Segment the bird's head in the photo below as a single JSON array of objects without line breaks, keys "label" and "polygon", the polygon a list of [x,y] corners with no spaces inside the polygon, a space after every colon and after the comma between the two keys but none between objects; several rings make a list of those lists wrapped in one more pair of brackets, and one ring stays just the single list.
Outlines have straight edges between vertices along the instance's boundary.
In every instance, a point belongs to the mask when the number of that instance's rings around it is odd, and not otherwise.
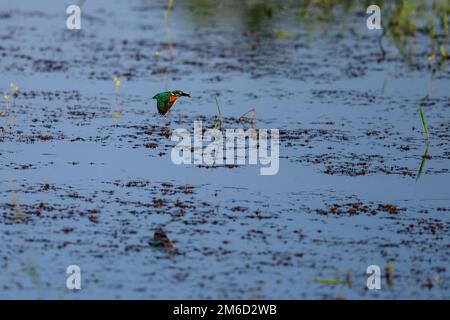
[{"label": "bird's head", "polygon": [[172,91],[172,94],[178,97],[184,96],[189,97],[191,97],[191,95],[182,91],[178,90],[174,90],[176,91]]}]

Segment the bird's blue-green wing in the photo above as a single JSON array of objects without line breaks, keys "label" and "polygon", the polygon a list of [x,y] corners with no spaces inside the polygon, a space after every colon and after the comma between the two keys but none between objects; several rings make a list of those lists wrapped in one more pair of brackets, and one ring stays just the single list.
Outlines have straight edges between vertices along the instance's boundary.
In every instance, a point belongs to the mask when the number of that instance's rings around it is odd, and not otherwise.
[{"label": "bird's blue-green wing", "polygon": [[157,106],[159,113],[163,114],[164,113],[166,112],[169,106],[170,98],[170,93],[166,92],[161,92],[163,93],[159,93],[153,97],[157,100]]}]

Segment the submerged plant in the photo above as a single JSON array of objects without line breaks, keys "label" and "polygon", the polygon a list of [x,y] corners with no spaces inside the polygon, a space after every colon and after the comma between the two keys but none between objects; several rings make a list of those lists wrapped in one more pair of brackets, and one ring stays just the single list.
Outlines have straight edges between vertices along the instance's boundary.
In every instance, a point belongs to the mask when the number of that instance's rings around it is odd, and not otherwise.
[{"label": "submerged plant", "polygon": [[282,29],[275,29],[274,32],[277,39],[281,39],[290,40],[295,38],[293,37],[295,37],[293,33],[286,31]]}]

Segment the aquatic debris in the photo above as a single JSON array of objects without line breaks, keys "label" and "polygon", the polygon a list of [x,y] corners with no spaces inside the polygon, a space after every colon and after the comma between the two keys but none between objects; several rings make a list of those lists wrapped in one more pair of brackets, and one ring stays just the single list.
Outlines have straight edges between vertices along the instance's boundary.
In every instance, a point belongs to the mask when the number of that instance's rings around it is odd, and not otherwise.
[{"label": "aquatic debris", "polygon": [[374,207],[373,203],[365,204],[358,202],[353,203],[339,204],[334,204],[327,209],[316,209],[316,213],[323,216],[332,215],[339,216],[348,215],[350,216],[362,214],[375,215],[379,212],[386,212],[392,215],[395,215],[402,211],[406,210],[403,208],[399,208],[392,204],[383,204],[381,203]]},{"label": "aquatic debris", "polygon": [[378,210],[381,211],[387,212],[391,214],[391,215],[395,215],[398,214],[398,210],[399,211],[395,205],[389,204],[379,204],[378,206]]},{"label": "aquatic debris", "polygon": [[93,222],[94,223],[98,223],[98,217],[94,215],[89,215],[88,217],[89,221]]},{"label": "aquatic debris", "polygon": [[53,139],[53,137],[48,135],[38,135],[37,138],[43,141],[47,141]]},{"label": "aquatic debris", "polygon": [[62,230],[65,234],[70,233],[74,231],[74,228],[70,227],[64,227]]},{"label": "aquatic debris", "polygon": [[170,128],[166,127],[163,127],[161,130],[160,135],[166,137],[164,138],[169,138],[171,135],[172,134]]},{"label": "aquatic debris", "polygon": [[144,145],[146,148],[154,149],[159,146],[158,145],[157,143],[147,143]]},{"label": "aquatic debris", "polygon": [[175,255],[179,253],[178,252],[162,227],[158,227],[155,231],[154,233],[153,240],[149,242],[150,246],[157,248],[162,249],[167,253],[171,255]]},{"label": "aquatic debris", "polygon": [[153,202],[154,207],[159,208],[165,205],[166,203],[166,201],[165,200],[160,198],[161,199],[154,199]]},{"label": "aquatic debris", "polygon": [[245,126],[247,119],[246,115],[249,114],[249,120],[251,128],[255,129],[254,128],[254,124],[256,116],[256,108],[254,107],[239,117],[239,121]]}]

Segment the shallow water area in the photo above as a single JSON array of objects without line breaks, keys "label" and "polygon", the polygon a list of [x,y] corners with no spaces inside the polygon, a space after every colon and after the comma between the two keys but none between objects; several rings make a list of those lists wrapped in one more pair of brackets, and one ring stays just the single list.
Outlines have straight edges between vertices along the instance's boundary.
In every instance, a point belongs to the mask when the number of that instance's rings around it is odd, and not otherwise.
[{"label": "shallow water area", "polygon": [[[414,57],[425,66],[412,70],[398,55],[396,46],[387,38],[383,39],[387,57],[380,62],[379,33],[365,29],[365,16],[350,14],[334,28],[300,23],[292,3],[277,7],[269,19],[251,5],[208,6],[209,1],[177,1],[165,19],[166,1],[86,1],[82,7],[82,29],[77,31],[65,29],[65,4],[52,0],[3,3],[0,12],[0,91],[5,93],[11,82],[21,86],[11,113],[0,120],[0,299],[92,299],[96,298],[185,299],[448,299],[450,295],[449,254],[450,201],[449,150],[449,61],[433,74],[427,68],[427,54],[418,49]],[[181,127],[192,131],[195,120],[212,129],[217,118],[216,93],[219,97],[225,128],[249,128],[250,118],[243,125],[239,117],[255,107],[254,128],[280,129],[280,161],[278,175],[260,176],[259,166],[175,166],[171,160],[171,131]],[[158,92],[177,89],[192,93],[192,98],[181,98],[167,117],[158,116],[153,95]],[[368,290],[366,268],[378,264],[384,274],[389,263],[395,264],[392,279],[382,278],[382,290]],[[81,266],[83,288],[77,292],[66,290],[66,267],[72,264]],[[163,228],[175,251],[170,251],[152,246],[157,228]],[[419,113],[419,104],[424,107],[430,132],[428,154]],[[319,279],[351,279],[343,284],[328,284]],[[276,37],[272,30],[287,30],[290,36]],[[112,76],[121,78],[120,90],[116,88]],[[418,47],[428,40],[417,36]],[[423,159],[423,170],[417,179]]]}]

